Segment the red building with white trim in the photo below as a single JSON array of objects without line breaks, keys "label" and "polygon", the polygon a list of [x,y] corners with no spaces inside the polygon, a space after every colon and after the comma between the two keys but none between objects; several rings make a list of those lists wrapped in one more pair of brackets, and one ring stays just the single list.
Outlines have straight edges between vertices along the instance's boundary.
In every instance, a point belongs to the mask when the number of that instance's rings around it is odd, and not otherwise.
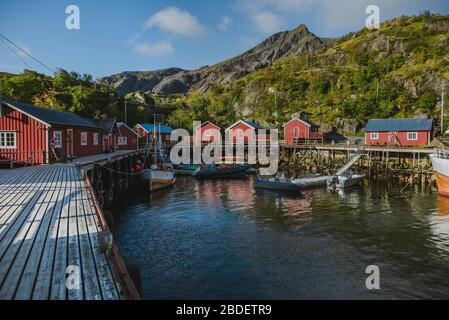
[{"label": "red building with white trim", "polygon": [[321,132],[319,132],[319,126],[309,121],[297,118],[295,118],[283,125],[284,131],[284,140],[287,145],[293,145],[305,141],[312,140],[319,141],[323,142],[324,138],[324,134]]},{"label": "red building with white trim", "polygon": [[112,119],[93,119],[93,123],[102,128],[102,148],[104,153],[115,152],[118,148],[118,140],[120,133],[116,120]]},{"label": "red building with white trim", "polygon": [[198,127],[194,129],[194,137],[195,141],[205,143],[216,141],[218,139],[222,139],[221,134],[221,128],[213,123],[209,121],[203,123]]},{"label": "red building with white trim", "polygon": [[433,119],[429,118],[407,118],[405,119],[374,119],[369,121],[365,129],[365,144],[373,146],[387,146],[410,147],[422,147],[429,146],[433,139]]},{"label": "red building with white trim", "polygon": [[260,131],[265,129],[258,124],[250,121],[240,120],[235,123],[225,130],[229,136],[229,140],[233,142],[244,141],[245,143],[250,142],[266,141],[270,141],[270,136],[268,130],[264,133]]},{"label": "red building with white trim", "polygon": [[117,145],[120,150],[137,150],[138,148],[138,140],[139,136],[137,132],[136,132],[124,123],[120,121],[117,125],[120,133],[118,138]]},{"label": "red building with white trim", "polygon": [[0,163],[13,163],[34,165],[42,164],[101,153],[102,146],[100,141],[102,129],[89,120],[72,113],[53,110],[7,100],[3,100],[0,104]]}]

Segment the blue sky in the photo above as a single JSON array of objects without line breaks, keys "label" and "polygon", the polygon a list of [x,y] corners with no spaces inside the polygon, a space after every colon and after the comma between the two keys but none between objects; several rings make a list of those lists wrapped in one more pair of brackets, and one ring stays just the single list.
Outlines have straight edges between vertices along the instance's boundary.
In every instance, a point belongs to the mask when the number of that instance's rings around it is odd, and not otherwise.
[{"label": "blue sky", "polygon": [[[255,45],[274,32],[290,29],[304,23],[318,36],[333,37],[363,28],[366,19],[365,8],[370,4],[379,5],[382,20],[405,14],[418,14],[426,9],[443,14],[449,14],[449,0],[231,0],[131,0],[125,1],[87,0],[57,1],[45,0],[35,1],[25,0],[5,1],[0,2],[0,32],[51,67],[92,74],[95,78],[127,70],[151,70],[175,66],[190,69],[213,64],[236,55]],[[0,71],[20,73],[25,66],[13,53],[0,42]],[[80,10],[81,30],[67,30],[65,26],[67,16],[65,12],[67,5],[77,5]],[[48,73],[45,69],[23,56],[35,71]]]}]

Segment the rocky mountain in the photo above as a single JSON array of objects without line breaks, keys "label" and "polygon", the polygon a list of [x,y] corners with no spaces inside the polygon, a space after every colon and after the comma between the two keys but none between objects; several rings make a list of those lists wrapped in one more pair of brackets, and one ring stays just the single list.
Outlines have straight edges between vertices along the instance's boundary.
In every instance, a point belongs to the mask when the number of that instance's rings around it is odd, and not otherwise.
[{"label": "rocky mountain", "polygon": [[309,31],[305,25],[301,25],[290,31],[280,32],[271,36],[257,46],[238,56],[212,66],[208,66],[195,70],[186,70],[174,68],[152,71],[144,71],[124,72],[103,78],[102,81],[113,86],[121,96],[133,92],[140,91],[148,93],[161,93],[165,94],[186,93],[194,89],[204,93],[214,84],[225,84],[241,78],[250,73],[272,65],[276,61],[284,57],[300,55],[306,53],[315,53],[328,47],[335,40],[319,38]]}]

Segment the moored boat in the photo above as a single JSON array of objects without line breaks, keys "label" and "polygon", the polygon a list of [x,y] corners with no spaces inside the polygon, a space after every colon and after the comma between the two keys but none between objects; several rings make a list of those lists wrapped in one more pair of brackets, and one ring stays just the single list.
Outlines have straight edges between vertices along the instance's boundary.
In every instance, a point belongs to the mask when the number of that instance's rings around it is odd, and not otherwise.
[{"label": "moored boat", "polygon": [[356,175],[340,176],[338,176],[336,180],[336,187],[339,188],[346,188],[358,185],[359,184],[364,180],[365,176],[366,175],[358,175],[354,174]]},{"label": "moored boat", "polygon": [[299,191],[303,189],[303,187],[297,184],[293,183],[289,180],[288,179],[272,178],[267,178],[267,179],[260,177],[258,177],[255,183],[255,187],[258,188],[268,189],[273,190],[284,191],[295,192]]},{"label": "moored boat", "polygon": [[198,169],[199,165],[192,164],[190,165],[186,165],[180,164],[182,165],[176,165],[174,168],[174,172],[179,175],[191,175]]},{"label": "moored boat", "polygon": [[[171,186],[175,184],[176,180],[174,169],[172,164],[165,151],[162,141],[162,139],[155,129],[153,140],[147,146],[147,156],[145,160],[149,159],[151,163],[150,167],[142,170],[140,174],[140,179],[145,185],[149,185],[150,192],[154,192]],[[154,127],[156,128],[156,123]]]},{"label": "moored boat", "polygon": [[436,175],[439,194],[444,196],[449,197],[449,150],[438,150],[430,156],[433,166]]},{"label": "moored boat", "polygon": [[197,169],[193,174],[194,177],[199,178],[234,178],[245,177],[246,173],[251,167],[250,165],[232,164],[216,164],[214,163],[209,165],[200,165]]}]

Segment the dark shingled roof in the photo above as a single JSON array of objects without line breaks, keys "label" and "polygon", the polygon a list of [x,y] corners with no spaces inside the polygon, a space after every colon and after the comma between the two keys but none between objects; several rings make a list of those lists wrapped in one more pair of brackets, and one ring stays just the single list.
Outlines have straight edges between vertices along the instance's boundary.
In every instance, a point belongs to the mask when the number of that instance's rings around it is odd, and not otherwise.
[{"label": "dark shingled roof", "polygon": [[48,124],[53,125],[69,125],[85,127],[91,127],[98,128],[98,126],[91,121],[73,113],[67,112],[58,111],[50,109],[42,108],[35,106],[31,105],[7,100],[3,100],[3,103],[7,104],[23,112]]},{"label": "dark shingled roof", "polygon": [[406,119],[377,119],[369,120],[367,126],[366,124],[365,132],[381,132],[404,131],[431,131],[433,127],[433,119],[423,118],[410,118]]},{"label": "dark shingled roof", "polygon": [[111,133],[114,127],[115,125],[116,127],[116,120],[112,119],[95,119],[91,120],[95,125],[102,128],[104,133],[109,134]]},{"label": "dark shingled roof", "polygon": [[252,127],[256,129],[263,129],[263,127],[256,123],[251,121],[243,120],[241,121]]}]

